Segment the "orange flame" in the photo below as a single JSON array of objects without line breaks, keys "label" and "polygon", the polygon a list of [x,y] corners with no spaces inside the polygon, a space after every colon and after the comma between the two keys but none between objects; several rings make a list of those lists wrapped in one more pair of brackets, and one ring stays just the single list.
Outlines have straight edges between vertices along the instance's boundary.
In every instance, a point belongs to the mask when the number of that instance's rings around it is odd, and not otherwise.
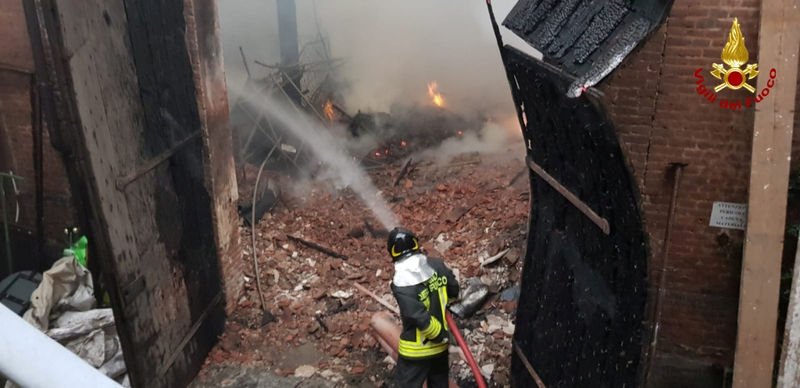
[{"label": "orange flame", "polygon": [[438,107],[442,107],[446,104],[443,97],[438,91],[438,86],[435,80],[427,85],[428,89],[428,94],[431,98],[432,102]]},{"label": "orange flame", "polygon": [[327,101],[324,105],[323,108],[323,112],[326,118],[330,121],[334,121],[334,110],[333,105],[331,101]]}]

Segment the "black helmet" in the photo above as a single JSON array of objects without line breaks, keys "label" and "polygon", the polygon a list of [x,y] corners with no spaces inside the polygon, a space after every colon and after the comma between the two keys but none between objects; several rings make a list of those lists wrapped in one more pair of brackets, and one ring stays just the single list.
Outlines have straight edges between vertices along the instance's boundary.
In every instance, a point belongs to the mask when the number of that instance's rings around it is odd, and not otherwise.
[{"label": "black helmet", "polygon": [[388,238],[387,249],[393,260],[396,260],[408,253],[419,251],[419,245],[417,237],[409,230],[401,227],[395,227],[390,233]]}]

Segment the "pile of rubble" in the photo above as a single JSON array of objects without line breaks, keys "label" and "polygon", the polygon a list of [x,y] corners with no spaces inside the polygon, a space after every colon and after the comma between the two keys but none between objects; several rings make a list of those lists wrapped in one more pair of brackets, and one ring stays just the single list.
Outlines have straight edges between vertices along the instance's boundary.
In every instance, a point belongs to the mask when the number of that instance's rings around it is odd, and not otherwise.
[{"label": "pile of rubble", "polygon": [[[386,307],[359,292],[353,284],[359,283],[390,304],[396,305],[389,288],[393,270],[386,251],[386,234],[351,190],[335,190],[324,182],[315,182],[283,191],[279,203],[257,223],[255,244],[265,310],[261,309],[256,283],[250,229],[242,228],[243,257],[251,271],[245,275],[246,290],[219,343],[210,354],[206,364],[230,363],[265,366],[281,376],[318,377],[345,385],[380,386],[391,377],[392,364],[370,333],[370,317]],[[370,175],[402,225],[418,232],[424,249],[429,256],[442,257],[460,280],[463,295],[470,284],[489,295],[457,321],[488,382],[495,386],[508,386],[511,348],[529,204],[526,170],[523,160],[481,155],[465,155],[446,164],[423,163],[406,165],[402,161],[371,171]],[[460,382],[472,380],[468,366],[454,353],[451,357],[451,376]],[[286,188],[292,181],[287,178],[281,184]],[[246,182],[240,192],[249,193]]]}]

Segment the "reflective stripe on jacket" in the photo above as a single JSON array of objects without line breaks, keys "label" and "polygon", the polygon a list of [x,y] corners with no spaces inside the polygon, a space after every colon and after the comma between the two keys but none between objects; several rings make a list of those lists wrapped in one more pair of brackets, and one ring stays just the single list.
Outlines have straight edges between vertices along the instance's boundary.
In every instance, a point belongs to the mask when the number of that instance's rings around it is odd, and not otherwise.
[{"label": "reflective stripe on jacket", "polygon": [[422,359],[432,357],[448,350],[449,329],[445,317],[445,309],[447,305],[449,296],[457,297],[459,290],[458,284],[452,272],[440,259],[428,258],[427,262],[435,271],[431,277],[421,283],[411,286],[399,287],[393,284],[391,288],[400,308],[403,330],[401,334],[398,352],[400,356],[410,359]]}]

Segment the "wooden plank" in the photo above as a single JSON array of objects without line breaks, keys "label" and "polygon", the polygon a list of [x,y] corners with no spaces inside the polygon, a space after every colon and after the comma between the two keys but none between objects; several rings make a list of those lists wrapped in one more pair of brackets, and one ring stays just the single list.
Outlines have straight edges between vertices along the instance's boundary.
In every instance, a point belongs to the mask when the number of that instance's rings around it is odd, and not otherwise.
[{"label": "wooden plank", "polygon": [[[222,328],[224,311],[219,298],[234,299],[236,294],[221,293],[218,254],[225,251],[236,257],[233,237],[238,237],[235,213],[235,183],[221,57],[208,52],[207,45],[219,48],[209,37],[215,30],[213,1],[207,1],[195,9],[180,2],[105,0],[45,0],[47,34],[52,41],[53,63],[61,101],[58,120],[64,127],[50,128],[69,146],[67,164],[73,188],[86,204],[94,243],[111,296],[127,365],[134,387],[185,386],[197,371]],[[190,142],[165,165],[152,169],[124,192],[117,191],[115,178],[157,155],[162,155],[169,146],[195,132],[203,134],[203,142]],[[181,126],[168,126],[160,111],[164,108]],[[194,43],[192,61],[190,62],[187,45]],[[228,276],[237,280],[242,277],[233,273]],[[186,23],[186,29],[174,27]]]},{"label": "wooden plank", "polygon": [[585,215],[601,229],[605,235],[610,235],[610,227],[608,222],[605,218],[601,217],[586,204],[549,174],[529,157],[525,160],[527,160],[528,167],[544,180],[554,189]]},{"label": "wooden plank", "polygon": [[58,138],[62,138],[72,154],[81,156],[67,161],[72,186],[89,210],[93,245],[104,270],[127,366],[133,386],[145,386],[147,366],[143,366],[141,360],[153,358],[141,351],[137,344],[140,330],[147,330],[147,325],[136,325],[129,317],[136,314],[126,314],[129,304],[124,301],[121,286],[137,278],[130,270],[135,264],[130,262],[144,253],[138,250],[135,241],[150,232],[137,233],[129,221],[132,214],[124,195],[114,187],[115,171],[122,171],[124,166],[136,165],[138,148],[135,133],[142,131],[142,112],[138,100],[137,81],[123,37],[127,36],[124,5],[120,2],[78,1],[44,0],[44,9],[53,9],[53,13],[47,13],[46,29],[53,53],[53,65],[56,69],[60,111],[58,121],[66,125],[52,128]]},{"label": "wooden plank", "polygon": [[780,362],[780,366],[777,383],[777,388],[800,386],[800,237],[799,235],[795,259],[789,304],[787,310],[787,316],[785,324],[784,337]]},{"label": "wooden plank", "polygon": [[530,375],[536,383],[538,388],[546,388],[546,386],[538,374],[532,366],[527,358],[524,354],[522,350],[515,341],[511,341],[515,352],[518,356]]},{"label": "wooden plank", "polygon": [[[768,96],[755,106],[755,113],[750,175],[748,219],[743,259],[733,386],[737,388],[770,387],[772,383],[780,280],[780,271],[786,210],[797,77],[798,51],[800,44],[800,0],[763,0],[761,6],[758,59],[760,71],[756,93],[760,93],[774,82]],[[776,68],[776,81],[770,80],[770,68]]]},{"label": "wooden plank", "polygon": [[237,207],[239,195],[237,185],[233,150],[238,141],[234,137],[231,127],[223,60],[219,18],[216,0],[185,0],[185,4],[187,25],[187,44],[194,75],[197,103],[200,115],[200,128],[204,133],[203,138],[205,175],[208,189],[211,196],[214,233],[218,257],[221,263],[220,274],[224,288],[226,312],[231,313],[236,306],[244,285],[244,262],[240,261],[241,253],[239,229],[241,224]]}]

